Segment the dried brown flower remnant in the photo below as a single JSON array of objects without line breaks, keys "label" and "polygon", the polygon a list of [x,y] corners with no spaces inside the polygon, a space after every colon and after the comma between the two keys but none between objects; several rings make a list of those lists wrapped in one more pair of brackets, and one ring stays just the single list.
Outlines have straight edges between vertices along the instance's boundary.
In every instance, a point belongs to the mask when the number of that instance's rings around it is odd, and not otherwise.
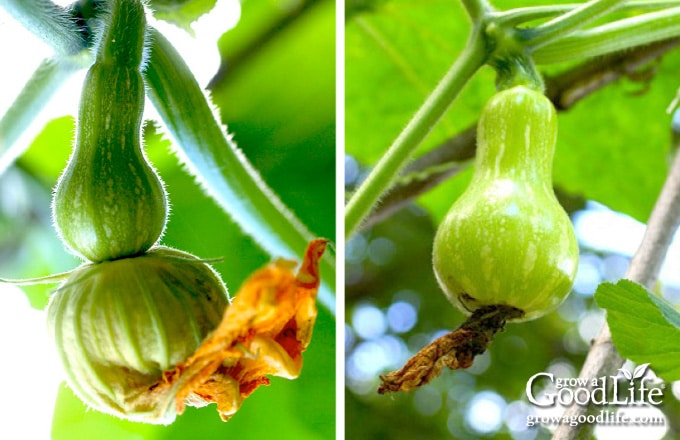
[{"label": "dried brown flower remnant", "polygon": [[185,405],[200,406],[215,403],[222,419],[226,421],[238,410],[243,400],[261,385],[269,384],[268,376],[278,376],[292,379],[299,376],[302,365],[302,353],[309,345],[316,316],[316,297],[320,281],[318,263],[326,248],[327,240],[320,239],[310,242],[297,275],[293,271],[294,261],[278,260],[256,272],[246,281],[228,307],[220,324],[189,359],[165,373],[165,384],[159,388],[171,387],[178,390],[175,399],[176,410],[178,414],[182,413]]},{"label": "dried brown flower remnant", "polygon": [[384,394],[388,392],[409,391],[427,384],[438,376],[445,366],[451,369],[464,369],[470,367],[473,363],[475,356],[484,352],[491,341],[496,332],[503,329],[507,320],[521,317],[524,312],[513,307],[505,306],[487,306],[476,310],[462,325],[455,330],[435,340],[417,353],[399,370],[380,376],[381,384],[378,389],[378,394]]}]

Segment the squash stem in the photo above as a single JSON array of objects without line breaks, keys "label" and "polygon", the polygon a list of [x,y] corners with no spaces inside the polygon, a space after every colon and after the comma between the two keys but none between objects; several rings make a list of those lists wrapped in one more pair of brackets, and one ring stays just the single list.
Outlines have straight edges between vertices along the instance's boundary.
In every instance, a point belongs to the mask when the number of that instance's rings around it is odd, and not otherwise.
[{"label": "squash stem", "polygon": [[71,56],[86,48],[87,43],[80,32],[77,24],[69,15],[67,10],[49,0],[4,0],[0,5],[6,9],[9,14],[26,28],[54,49],[59,56]]},{"label": "squash stem", "polygon": [[[309,242],[316,238],[295,216],[266,184],[255,169],[226,133],[213,112],[204,94],[187,65],[168,40],[157,30],[150,28],[151,53],[145,76],[149,87],[147,93],[173,138],[184,162],[199,179],[206,191],[235,222],[271,256],[298,260],[303,255]],[[319,300],[331,313],[335,313],[335,263],[333,257],[327,253],[321,261],[322,284],[319,293]]]},{"label": "squash stem", "polygon": [[537,48],[558,39],[566,36],[612,11],[623,4],[626,0],[592,0],[579,7],[573,9],[545,23],[529,29],[525,29],[524,36],[527,44],[533,48]]},{"label": "squash stem", "polygon": [[[583,5],[582,4],[574,3],[575,4],[545,5],[514,8],[506,11],[493,12],[490,16],[494,22],[502,26],[513,27],[518,26],[531,21],[545,19],[550,19],[569,12]],[[634,0],[628,1],[616,9],[623,12],[630,11],[651,10],[671,8],[680,5],[680,0]]]},{"label": "squash stem", "polygon": [[539,48],[533,52],[533,57],[537,64],[545,64],[568,61],[574,59],[599,56],[648,44],[680,35],[680,6],[623,19],[582,31],[560,38],[549,44]]},{"label": "squash stem", "polygon": [[473,23],[476,23],[481,21],[485,15],[487,15],[492,9],[491,5],[489,4],[487,0],[461,0],[469,16]]}]

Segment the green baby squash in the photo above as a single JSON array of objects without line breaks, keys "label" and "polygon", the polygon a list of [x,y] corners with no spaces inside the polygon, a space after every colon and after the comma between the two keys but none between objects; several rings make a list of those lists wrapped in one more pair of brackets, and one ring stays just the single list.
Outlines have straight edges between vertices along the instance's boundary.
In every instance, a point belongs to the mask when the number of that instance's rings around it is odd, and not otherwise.
[{"label": "green baby squash", "polygon": [[142,255],[98,263],[85,263],[72,272],[51,298],[47,311],[48,328],[56,346],[70,388],[91,408],[129,420],[158,424],[169,424],[176,418],[174,392],[157,395],[152,392],[154,385],[163,381],[163,373],[191,356],[209,333],[217,327],[228,304],[227,291],[218,274],[206,263],[192,255],[178,250],[160,246]]},{"label": "green baby squash", "polygon": [[97,49],[96,60],[87,73],[81,97],[74,150],[67,166],[59,180],[53,197],[53,218],[63,241],[73,252],[90,261],[97,262],[141,254],[155,244],[164,230],[167,212],[166,194],[160,178],[147,161],[141,146],[140,134],[145,92],[140,68],[143,59],[146,24],[143,6],[138,0],[115,0],[110,3],[111,12],[105,19],[103,35]]},{"label": "green baby squash", "polygon": [[541,93],[523,86],[517,86],[495,94],[484,108],[478,127],[478,143],[474,174],[470,185],[450,209],[437,231],[434,243],[433,264],[437,280],[449,299],[465,312],[472,312],[483,306],[502,305],[513,307],[523,312],[518,320],[534,319],[553,311],[568,295],[573,284],[578,262],[578,246],[570,219],[555,197],[552,184],[552,170],[557,131],[556,112],[551,102]]}]

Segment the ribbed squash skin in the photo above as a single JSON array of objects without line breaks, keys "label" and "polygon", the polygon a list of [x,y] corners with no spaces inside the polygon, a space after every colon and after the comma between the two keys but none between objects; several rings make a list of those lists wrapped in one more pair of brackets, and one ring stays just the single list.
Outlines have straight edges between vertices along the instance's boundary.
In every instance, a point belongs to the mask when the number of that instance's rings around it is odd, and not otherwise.
[{"label": "ribbed squash skin", "polygon": [[226,289],[218,276],[209,265],[182,251],[160,247],[140,256],[95,264],[85,264],[76,269],[52,297],[47,309],[48,328],[60,355],[69,385],[84,402],[97,410],[131,420],[153,423],[170,423],[174,418],[174,396],[168,396],[169,400],[144,398],[143,392],[161,381],[163,372],[186,360],[195,351],[206,336],[218,326],[228,302]]},{"label": "ribbed squash skin", "polygon": [[161,180],[148,163],[141,148],[140,133],[145,92],[140,68],[143,56],[146,25],[143,7],[138,0],[117,0],[112,2],[112,9],[97,51],[96,60],[87,73],[81,96],[74,150],[67,166],[58,182],[53,199],[53,215],[56,227],[63,241],[72,251],[86,260],[97,262],[139,254],[152,247],[165,228],[167,205],[165,192]]},{"label": "ribbed squash skin", "polygon": [[469,313],[484,305],[509,305],[524,311],[523,319],[535,319],[552,311],[569,295],[578,264],[578,246],[570,219],[556,199],[552,185],[552,167],[557,131],[556,113],[552,103],[542,94],[521,85],[498,93],[487,104],[479,121],[477,153],[474,176],[468,188],[452,206],[438,229],[434,243],[433,264],[439,284],[453,303]]}]

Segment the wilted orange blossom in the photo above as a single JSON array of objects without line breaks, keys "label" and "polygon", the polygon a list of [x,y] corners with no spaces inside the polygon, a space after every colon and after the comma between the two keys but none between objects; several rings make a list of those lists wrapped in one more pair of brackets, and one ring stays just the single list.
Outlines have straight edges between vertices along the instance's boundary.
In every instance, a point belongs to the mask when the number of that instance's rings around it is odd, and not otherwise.
[{"label": "wilted orange blossom", "polygon": [[175,399],[177,413],[181,415],[186,405],[199,407],[215,402],[221,418],[226,421],[239,409],[243,400],[261,385],[269,385],[268,376],[277,376],[291,379],[299,377],[302,366],[302,353],[309,344],[317,314],[316,299],[320,281],[318,263],[326,248],[327,240],[318,238],[309,244],[297,274],[293,272],[296,262],[280,259],[273,262],[251,275],[238,292],[233,301],[227,308],[220,324],[189,359],[163,374],[164,382],[151,392],[163,392],[169,387],[178,389]]}]

